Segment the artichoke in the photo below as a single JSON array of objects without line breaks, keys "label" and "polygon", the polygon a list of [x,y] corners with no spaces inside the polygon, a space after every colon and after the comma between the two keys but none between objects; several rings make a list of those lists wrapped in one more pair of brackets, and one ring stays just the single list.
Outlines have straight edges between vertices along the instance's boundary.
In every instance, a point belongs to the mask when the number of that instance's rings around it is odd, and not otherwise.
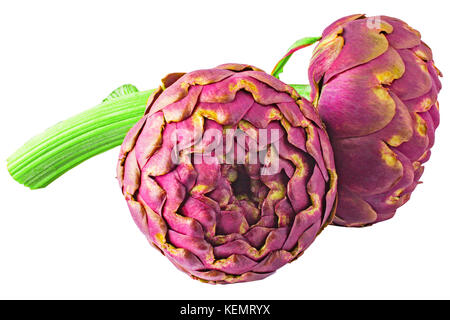
[{"label": "artichoke", "polygon": [[334,216],[337,181],[331,145],[316,111],[289,86],[258,69],[249,65],[227,64],[211,69],[200,70],[184,74],[170,74],[162,80],[162,86],[150,96],[144,116],[128,133],[122,144],[117,169],[118,180],[134,221],[150,243],[160,250],[175,266],[195,279],[210,283],[222,284],[257,280],[265,278],[287,263],[299,257]]},{"label": "artichoke", "polygon": [[399,19],[384,16],[367,18],[363,15],[352,15],[338,20],[324,30],[322,38],[314,50],[308,71],[312,92],[312,100],[325,124],[333,146],[339,181],[339,201],[334,224],[348,226],[365,226],[391,218],[399,207],[407,202],[418,183],[424,169],[423,164],[430,158],[430,151],[435,139],[435,131],[439,124],[439,110],[437,96],[441,88],[440,71],[435,67],[431,50],[421,39],[421,34]]},{"label": "artichoke", "polygon": [[[421,34],[399,19],[383,16],[368,17],[358,14],[341,18],[325,29],[321,37],[311,37],[297,40],[275,67],[271,74],[277,78],[293,53],[320,40],[313,53],[308,72],[313,105],[317,108],[328,132],[334,151],[339,183],[338,189],[339,201],[333,224],[347,226],[366,226],[391,218],[399,207],[408,201],[424,170],[423,165],[430,157],[430,150],[434,143],[434,133],[439,124],[439,109],[437,98],[441,85],[438,77],[442,75],[434,64],[431,50],[421,39]],[[294,85],[304,93],[308,92],[308,86]]]}]

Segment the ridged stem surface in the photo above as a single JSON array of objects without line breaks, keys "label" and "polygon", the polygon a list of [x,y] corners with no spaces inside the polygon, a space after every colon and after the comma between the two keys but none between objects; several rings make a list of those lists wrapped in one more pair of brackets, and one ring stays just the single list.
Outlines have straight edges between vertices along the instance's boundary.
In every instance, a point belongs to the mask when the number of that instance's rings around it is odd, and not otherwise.
[{"label": "ridged stem surface", "polygon": [[43,188],[72,168],[84,161],[98,154],[120,145],[129,129],[143,116],[148,98],[154,90],[135,92],[106,100],[101,104],[57,124],[32,138],[10,156],[7,160],[8,171],[15,180],[31,189]]}]

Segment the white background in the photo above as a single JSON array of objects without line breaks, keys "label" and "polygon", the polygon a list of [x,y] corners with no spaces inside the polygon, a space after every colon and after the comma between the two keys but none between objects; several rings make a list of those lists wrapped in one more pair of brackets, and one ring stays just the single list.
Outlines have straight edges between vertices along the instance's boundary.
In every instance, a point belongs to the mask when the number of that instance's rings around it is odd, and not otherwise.
[{"label": "white background", "polygon": [[[189,278],[149,245],[132,220],[115,179],[117,148],[87,161],[44,189],[31,191],[13,181],[6,171],[6,157],[34,134],[61,120],[97,104],[112,90],[125,83],[132,83],[142,90],[156,87],[163,76],[171,72],[185,72],[229,62],[250,63],[270,72],[274,64],[294,41],[301,37],[320,35],[323,29],[336,19],[353,13],[384,14],[401,18],[421,32],[423,38],[433,49],[437,65],[445,74],[449,74],[448,10],[444,1],[356,1],[122,1],[7,1],[2,0],[0,8],[0,144],[0,198],[0,298],[39,298],[236,299],[387,298],[450,298],[449,169],[449,87],[447,78],[442,79],[444,87],[440,96],[442,122],[437,134],[437,143],[419,186],[410,201],[389,221],[365,229],[327,228],[301,258],[263,281],[225,286],[203,284]],[[306,70],[312,49],[306,48],[292,59],[281,79],[289,83],[307,83]]]}]

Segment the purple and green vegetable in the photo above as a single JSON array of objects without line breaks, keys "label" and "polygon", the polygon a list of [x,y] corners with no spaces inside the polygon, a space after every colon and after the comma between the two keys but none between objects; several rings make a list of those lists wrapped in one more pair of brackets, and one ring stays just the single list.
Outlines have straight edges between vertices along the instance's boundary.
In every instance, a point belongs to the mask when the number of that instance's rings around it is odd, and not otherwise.
[{"label": "purple and green vegetable", "polygon": [[[438,94],[441,88],[440,71],[435,67],[431,50],[421,39],[420,34],[401,20],[383,16],[352,15],[338,20],[325,29],[321,37],[304,38],[296,42],[276,65],[271,75],[251,65],[225,64],[215,68],[167,75],[158,89],[140,92],[133,85],[125,85],[115,90],[98,106],[57,124],[31,139],[7,159],[8,170],[14,179],[32,189],[43,188],[76,165],[102,152],[121,145],[117,173],[120,187],[135,222],[150,243],[162,252],[178,269],[201,281],[221,284],[259,280],[273,274],[277,269],[299,257],[329,223],[345,226],[367,226],[390,218],[410,197],[418,183],[434,142],[434,134],[439,122]],[[287,85],[278,79],[293,52],[317,42],[308,71],[310,85]]]}]

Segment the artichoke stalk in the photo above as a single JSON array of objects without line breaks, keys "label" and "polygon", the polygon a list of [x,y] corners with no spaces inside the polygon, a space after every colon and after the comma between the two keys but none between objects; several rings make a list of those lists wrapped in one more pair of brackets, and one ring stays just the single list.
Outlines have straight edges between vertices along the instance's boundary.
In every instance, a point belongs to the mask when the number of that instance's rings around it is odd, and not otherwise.
[{"label": "artichoke stalk", "polygon": [[16,181],[32,189],[44,188],[67,171],[88,159],[121,144],[126,133],[143,115],[148,98],[154,90],[140,92],[133,85],[124,85],[115,90],[99,105],[61,122],[53,126],[31,139],[11,155],[7,160],[8,171]]},{"label": "artichoke stalk", "polygon": [[[338,189],[339,201],[334,224],[346,226],[361,226],[370,225],[393,217],[397,209],[409,200],[424,170],[423,164],[429,159],[435,138],[435,131],[439,124],[439,108],[437,97],[442,85],[438,78],[441,74],[434,64],[432,51],[421,39],[420,33],[399,19],[384,16],[368,17],[358,14],[339,19],[324,30],[321,38],[313,52],[308,73],[311,86],[311,98],[325,124],[334,149],[337,170],[340,180]],[[276,77],[282,70],[276,68],[273,73]]]}]

